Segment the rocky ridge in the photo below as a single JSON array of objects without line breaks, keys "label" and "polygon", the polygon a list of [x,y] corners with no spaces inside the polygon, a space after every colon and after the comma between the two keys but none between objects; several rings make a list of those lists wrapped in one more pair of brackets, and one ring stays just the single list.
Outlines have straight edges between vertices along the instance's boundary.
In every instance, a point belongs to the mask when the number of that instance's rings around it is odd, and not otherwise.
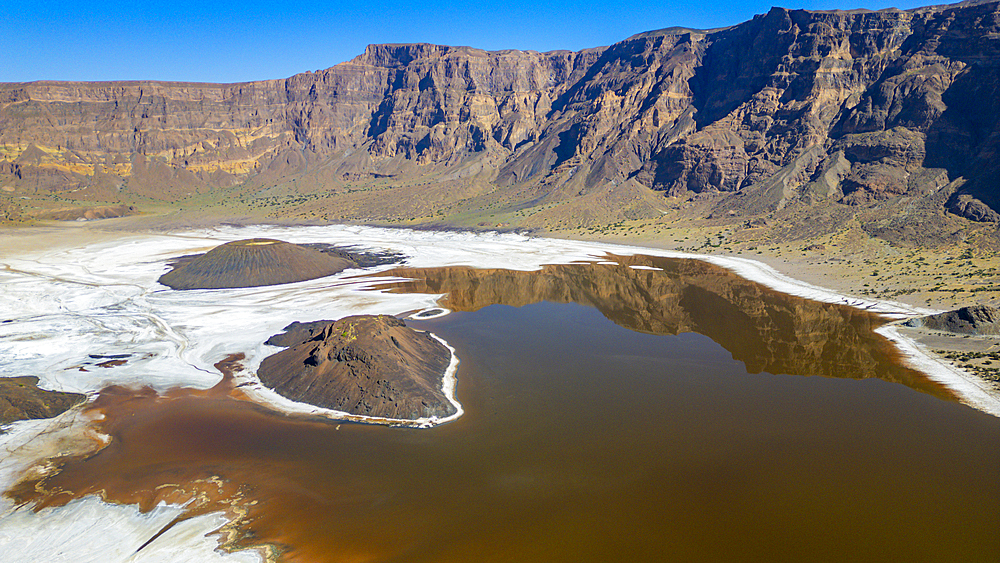
[{"label": "rocky ridge", "polygon": [[973,305],[958,309],[908,320],[905,324],[911,327],[923,327],[933,330],[939,330],[962,334],[977,335],[1000,335],[1000,309],[983,305]]},{"label": "rocky ridge", "polygon": [[[584,224],[593,217],[636,218],[660,216],[662,196],[711,199],[706,218],[739,223],[753,217],[828,217],[832,223],[860,219],[868,233],[894,241],[953,236],[957,217],[976,222],[1000,221],[1000,162],[995,156],[1000,145],[1000,9],[995,1],[907,10],[821,12],[775,8],[749,21],[720,30],[667,29],[639,34],[610,46],[575,52],[486,51],[426,44],[371,45],[357,58],[330,68],[285,79],[227,85],[146,82],[94,83],[42,82],[0,85],[0,185],[8,196],[74,193],[74,197],[108,201],[140,197],[171,201],[227,189],[255,201],[278,194],[347,194],[357,183],[409,188],[406,198],[352,199],[357,209],[334,218],[367,221],[425,213],[476,214],[557,203]],[[542,212],[532,219],[540,226],[556,221],[554,212]],[[5,215],[16,217],[18,201],[7,199]]]}]

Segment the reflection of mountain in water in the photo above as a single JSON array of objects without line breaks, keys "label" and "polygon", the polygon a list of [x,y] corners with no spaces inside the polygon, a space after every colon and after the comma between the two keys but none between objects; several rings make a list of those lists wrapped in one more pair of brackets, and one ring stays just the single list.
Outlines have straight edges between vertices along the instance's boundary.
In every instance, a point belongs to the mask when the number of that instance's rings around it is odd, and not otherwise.
[{"label": "reflection of mountain in water", "polygon": [[[542,301],[563,303],[572,302],[595,307],[614,323],[635,331],[667,335],[694,332],[708,336],[728,350],[736,360],[744,362],[749,373],[817,375],[845,378],[877,378],[902,384],[941,397],[954,397],[950,392],[918,372],[901,365],[899,355],[890,342],[872,331],[885,321],[874,314],[847,306],[821,303],[785,294],[744,279],[725,269],[701,261],[640,256],[612,256],[620,265],[583,264],[551,265],[532,272],[462,267],[428,268],[401,268],[379,274],[410,278],[414,280],[390,285],[396,291],[418,293],[446,293],[442,305],[458,311],[474,311],[493,304],[520,306]],[[663,270],[634,269],[629,266],[657,267]]]},{"label": "reflection of mountain in water", "polygon": [[159,278],[159,283],[178,290],[195,289],[214,289],[256,287],[291,283],[325,277],[356,265],[348,259],[275,239],[256,238],[225,243],[202,255],[182,257],[174,261],[172,270]]}]

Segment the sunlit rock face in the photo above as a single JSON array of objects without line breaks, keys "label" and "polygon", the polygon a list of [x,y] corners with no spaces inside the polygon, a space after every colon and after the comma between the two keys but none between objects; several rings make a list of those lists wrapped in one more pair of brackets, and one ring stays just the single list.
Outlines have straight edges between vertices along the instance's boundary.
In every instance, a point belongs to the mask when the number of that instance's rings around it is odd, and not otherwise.
[{"label": "sunlit rock face", "polygon": [[[0,184],[15,196],[72,192],[76,198],[98,202],[140,197],[168,201],[227,188],[257,191],[301,177],[322,186],[392,177],[405,184],[446,171],[442,178],[495,173],[493,198],[521,199],[520,190],[570,201],[614,187],[661,191],[676,197],[708,192],[722,195],[712,212],[717,218],[764,215],[802,204],[828,211],[869,206],[893,213],[881,220],[858,216],[870,234],[891,240],[951,239],[939,216],[945,209],[974,221],[1000,221],[997,153],[1000,11],[996,2],[963,2],[957,5],[902,10],[812,11],[775,8],[748,21],[719,30],[671,28],[634,35],[612,45],[575,52],[489,51],[427,44],[372,45],[352,61],[282,79],[223,85],[155,82],[41,82],[0,84]],[[390,204],[416,211],[423,197],[446,198],[437,208],[463,204],[467,190],[439,191],[426,187]],[[387,207],[386,198],[380,193],[360,201],[359,220]],[[14,198],[0,203],[6,216],[33,213]],[[583,200],[608,212],[619,212],[617,198]],[[630,218],[659,216],[656,206],[633,205]],[[903,196],[927,206],[903,210],[893,201]]]},{"label": "sunlit rock face", "polygon": [[359,315],[335,321],[320,321],[305,324],[295,323],[286,328],[286,332],[269,340],[269,344],[289,347],[283,351],[264,359],[258,371],[262,383],[287,398],[317,406],[372,417],[412,420],[429,417],[446,417],[456,413],[456,408],[442,390],[442,378],[451,360],[451,351],[429,334],[407,327],[402,320],[386,315]]},{"label": "sunlit rock face", "polygon": [[178,290],[237,288],[276,285],[309,280],[332,275],[353,266],[353,262],[315,250],[273,239],[256,238],[227,243],[215,248],[204,255],[183,258],[174,263],[174,269],[160,277],[159,283]]}]

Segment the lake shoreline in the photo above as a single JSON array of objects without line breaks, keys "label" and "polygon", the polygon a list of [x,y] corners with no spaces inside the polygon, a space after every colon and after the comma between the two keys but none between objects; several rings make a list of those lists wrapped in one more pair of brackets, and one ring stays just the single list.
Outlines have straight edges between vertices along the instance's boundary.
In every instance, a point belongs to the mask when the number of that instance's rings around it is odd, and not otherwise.
[{"label": "lake shoreline", "polygon": [[[673,258],[701,260],[727,269],[742,277],[783,293],[827,303],[842,304],[882,315],[894,321],[940,312],[942,310],[898,301],[857,295],[849,291],[849,282],[825,285],[832,280],[816,272],[816,266],[774,257],[736,255],[729,253],[697,253],[675,250],[648,240],[603,240],[571,238],[545,233],[538,236],[466,230],[448,230],[449,235],[483,237],[491,236],[540,241],[551,246],[567,245],[566,259],[602,260],[601,253],[634,255],[641,254]],[[239,225],[217,224],[211,229],[199,223],[192,232],[190,226],[162,224],[146,229],[141,217],[127,217],[98,222],[72,223],[2,229],[12,255],[52,247],[80,246],[81,242],[125,240],[150,235],[179,235],[200,231],[251,230],[259,231],[327,228],[386,233],[406,233],[410,237],[433,231],[391,227],[373,227],[353,225],[322,225],[285,222]],[[956,392],[963,402],[996,416],[1000,416],[1000,386],[951,364],[910,335],[897,330],[886,329],[881,334],[894,342],[908,364]],[[511,267],[518,270],[518,264],[481,265],[475,267]],[[558,262],[563,262],[554,254],[549,255]]]},{"label": "lake shoreline", "polygon": [[[34,261],[41,265],[49,254],[62,259],[59,249],[80,248],[99,243],[106,249],[122,249],[122,254],[129,254],[128,247],[150,237],[167,235],[182,245],[204,245],[216,240],[220,243],[245,235],[262,234],[290,238],[301,232],[304,239],[356,240],[374,245],[394,243],[399,248],[413,250],[413,264],[427,266],[448,262],[473,266],[529,270],[550,263],[567,264],[582,261],[620,264],[623,256],[644,255],[697,260],[716,265],[779,292],[827,303],[845,305],[899,320],[935,311],[904,303],[853,296],[850,292],[827,288],[810,280],[801,280],[779,267],[748,257],[690,253],[637,245],[525,236],[516,234],[453,232],[435,234],[424,231],[352,226],[219,226],[209,229],[167,231],[105,230],[98,223],[38,228],[12,233],[0,259],[0,264],[18,255],[27,257],[20,262],[30,270]],[[1000,418],[1000,393],[980,386],[974,378],[950,366],[917,341],[890,323],[875,331],[893,342],[907,364],[954,391],[965,404]],[[149,537],[184,511],[182,505],[159,505],[149,514],[140,513],[135,507],[116,505],[93,496],[83,501],[45,512],[49,519],[73,518],[94,513],[94,520],[80,519],[80,533],[106,525],[105,514],[114,513],[117,522],[138,537]],[[264,561],[269,555],[253,550],[226,554],[216,551],[231,515],[212,513],[189,521],[183,530],[206,556],[219,561]],[[235,389],[252,396],[253,402],[280,412],[324,416],[317,408],[289,401],[266,389],[253,387],[255,365],[252,359],[244,364],[245,372],[232,374]],[[329,300],[334,287],[347,286],[379,290],[380,280],[333,276],[325,282],[316,282],[307,289]],[[455,395],[459,360],[453,347],[439,338],[452,354],[442,387],[459,412],[447,419],[426,421],[430,427],[462,416],[463,410]],[[47,458],[26,450],[8,456],[5,480],[27,467],[26,462],[45,463]],[[444,308],[431,305],[432,295],[408,301],[399,296],[400,301],[383,301],[381,306],[396,308],[395,313]],[[233,340],[235,333],[225,333],[204,356],[190,355],[191,368],[206,369],[205,358],[213,357]],[[79,417],[79,406],[60,418],[66,434],[84,432],[93,425]],[[14,515],[8,525],[31,533],[38,524],[27,507]],[[44,434],[61,423],[42,419],[10,430],[10,436],[24,436],[31,427]],[[226,309],[219,295],[205,294],[205,301],[217,305],[220,315],[231,316],[233,309]],[[434,251],[435,240],[448,240],[449,246],[463,250],[457,258],[450,252]],[[394,424],[398,421],[365,421],[349,415],[338,420]],[[157,256],[140,254],[148,271]],[[44,442],[54,449],[63,445],[53,436]],[[239,298],[253,297],[253,290],[243,290]],[[657,268],[630,266],[640,270],[653,270]],[[506,255],[497,255],[497,249],[506,249]],[[252,349],[260,361],[260,350]],[[6,488],[14,483],[0,481]],[[159,299],[170,293],[165,289]],[[280,301],[283,307],[292,301]],[[231,350],[246,345],[238,343]]]}]

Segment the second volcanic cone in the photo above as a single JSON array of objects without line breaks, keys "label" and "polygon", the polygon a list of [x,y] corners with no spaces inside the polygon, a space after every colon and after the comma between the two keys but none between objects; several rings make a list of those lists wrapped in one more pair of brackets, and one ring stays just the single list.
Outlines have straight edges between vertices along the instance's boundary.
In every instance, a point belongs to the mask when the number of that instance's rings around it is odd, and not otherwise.
[{"label": "second volcanic cone", "polygon": [[202,255],[185,259],[174,264],[174,269],[159,278],[158,282],[174,289],[213,289],[255,287],[291,283],[325,277],[355,266],[351,261],[298,245],[274,239],[256,238],[223,244]]}]

